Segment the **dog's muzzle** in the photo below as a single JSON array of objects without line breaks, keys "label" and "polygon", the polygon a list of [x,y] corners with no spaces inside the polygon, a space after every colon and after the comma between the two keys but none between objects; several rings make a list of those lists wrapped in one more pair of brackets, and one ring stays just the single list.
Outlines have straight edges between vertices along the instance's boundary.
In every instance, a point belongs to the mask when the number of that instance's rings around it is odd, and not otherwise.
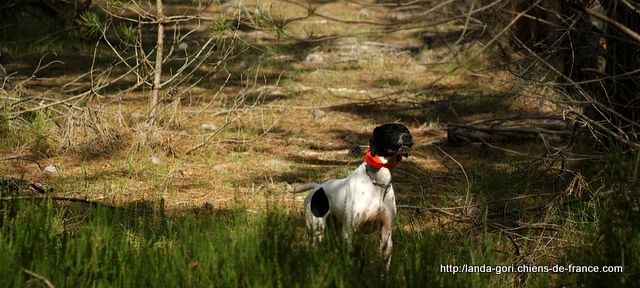
[{"label": "dog's muzzle", "polygon": [[404,145],[400,147],[400,148],[396,154],[401,156],[408,157],[409,157],[410,152],[411,150],[411,146],[406,146]]},{"label": "dog's muzzle", "polygon": [[401,134],[399,138],[398,143],[400,146],[398,150],[395,154],[401,156],[408,157],[411,150],[412,145],[413,145],[412,141],[412,137],[410,134],[404,133],[402,134]]}]

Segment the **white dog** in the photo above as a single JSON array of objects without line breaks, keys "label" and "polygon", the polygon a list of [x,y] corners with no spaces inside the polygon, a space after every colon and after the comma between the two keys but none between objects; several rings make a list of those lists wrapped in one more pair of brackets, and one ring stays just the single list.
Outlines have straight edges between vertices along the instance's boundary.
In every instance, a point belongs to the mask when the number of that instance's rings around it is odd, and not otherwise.
[{"label": "white dog", "polygon": [[396,214],[396,208],[394,190],[391,184],[391,171],[403,158],[408,156],[412,144],[412,137],[408,129],[402,124],[393,123],[379,126],[374,129],[370,141],[370,147],[365,156],[365,161],[346,178],[329,180],[321,184],[312,183],[300,186],[292,192],[295,193],[313,189],[304,201],[306,224],[314,242],[322,242],[327,219],[331,215],[342,224],[342,234],[348,245],[352,244],[353,232],[380,227],[381,233],[379,246],[383,261],[387,269],[390,263],[392,246],[392,231]]}]

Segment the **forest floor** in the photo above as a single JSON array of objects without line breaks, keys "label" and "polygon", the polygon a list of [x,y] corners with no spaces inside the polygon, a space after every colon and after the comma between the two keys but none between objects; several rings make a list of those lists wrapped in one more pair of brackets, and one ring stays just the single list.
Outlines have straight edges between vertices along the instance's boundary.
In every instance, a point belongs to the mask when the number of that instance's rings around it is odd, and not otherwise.
[{"label": "forest floor", "polygon": [[[262,47],[263,55],[240,55],[235,67],[239,74],[216,96],[220,81],[204,79],[203,84],[182,96],[171,130],[161,128],[150,149],[115,149],[107,154],[92,153],[96,145],[88,141],[79,153],[60,153],[38,160],[41,167],[54,164],[58,171],[54,174],[44,172],[32,163],[19,161],[4,163],[4,173],[40,182],[66,186],[58,192],[87,198],[104,197],[102,201],[124,202],[163,197],[170,209],[193,208],[210,202],[215,207],[227,207],[237,204],[259,208],[271,197],[283,203],[296,203],[296,196],[284,194],[285,183],[313,181],[344,176],[360,163],[363,157],[349,157],[351,147],[368,145],[368,137],[374,127],[383,123],[399,121],[411,129],[416,145],[411,156],[394,174],[394,182],[399,192],[399,203],[409,203],[446,192],[463,174],[454,157],[468,172],[504,169],[509,156],[480,146],[455,147],[446,144],[446,127],[448,123],[458,123],[504,115],[512,115],[538,109],[529,101],[524,105],[505,72],[497,69],[481,71],[486,65],[479,42],[455,41],[462,31],[451,25],[384,33],[372,25],[343,23],[313,17],[290,26],[290,33],[301,38],[309,31],[322,35],[351,35],[314,43],[279,41],[265,32],[238,32],[239,39]],[[381,6],[364,6],[347,2],[330,2],[317,5],[317,12],[340,19],[360,21],[383,21],[391,17],[402,17]],[[254,85],[244,98],[247,108],[239,119],[208,144],[187,155],[183,154],[208,136],[203,124],[221,127],[228,116],[224,108],[248,83]],[[63,61],[38,74],[36,81],[43,87],[74,78],[79,65],[76,54],[63,53],[57,57]],[[116,108],[122,110],[129,128],[135,128],[136,116],[146,109],[148,93],[130,93]],[[274,2],[271,8],[272,13],[286,17],[304,17],[305,9],[283,2]],[[16,55],[17,61],[7,67],[9,71],[31,71],[36,60],[30,55]],[[451,157],[433,146],[437,142]],[[181,6],[169,8],[178,14]],[[254,7],[256,3],[244,2],[247,7]],[[476,59],[463,59],[475,53]],[[211,7],[213,15],[219,7]]]}]

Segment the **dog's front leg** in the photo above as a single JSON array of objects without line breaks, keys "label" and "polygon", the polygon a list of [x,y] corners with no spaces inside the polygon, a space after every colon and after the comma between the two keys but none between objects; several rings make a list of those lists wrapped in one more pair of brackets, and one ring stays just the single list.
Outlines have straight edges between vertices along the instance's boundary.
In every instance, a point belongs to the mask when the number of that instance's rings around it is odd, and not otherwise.
[{"label": "dog's front leg", "polygon": [[391,254],[393,246],[392,236],[393,222],[393,217],[388,211],[381,220],[382,224],[381,234],[380,241],[380,245],[379,247],[383,263],[385,266],[385,271],[388,271],[391,261]]}]

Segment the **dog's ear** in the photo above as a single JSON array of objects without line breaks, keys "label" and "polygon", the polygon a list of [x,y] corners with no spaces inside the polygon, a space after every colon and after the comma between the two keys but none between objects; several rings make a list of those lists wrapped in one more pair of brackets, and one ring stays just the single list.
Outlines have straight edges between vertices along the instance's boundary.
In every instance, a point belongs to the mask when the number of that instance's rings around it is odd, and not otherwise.
[{"label": "dog's ear", "polygon": [[384,150],[385,141],[383,133],[383,126],[379,126],[373,129],[373,131],[369,141],[371,154],[374,156],[384,154]]},{"label": "dog's ear", "polygon": [[375,139],[373,135],[372,135],[369,140],[370,152],[373,157],[375,157],[377,154]]}]

